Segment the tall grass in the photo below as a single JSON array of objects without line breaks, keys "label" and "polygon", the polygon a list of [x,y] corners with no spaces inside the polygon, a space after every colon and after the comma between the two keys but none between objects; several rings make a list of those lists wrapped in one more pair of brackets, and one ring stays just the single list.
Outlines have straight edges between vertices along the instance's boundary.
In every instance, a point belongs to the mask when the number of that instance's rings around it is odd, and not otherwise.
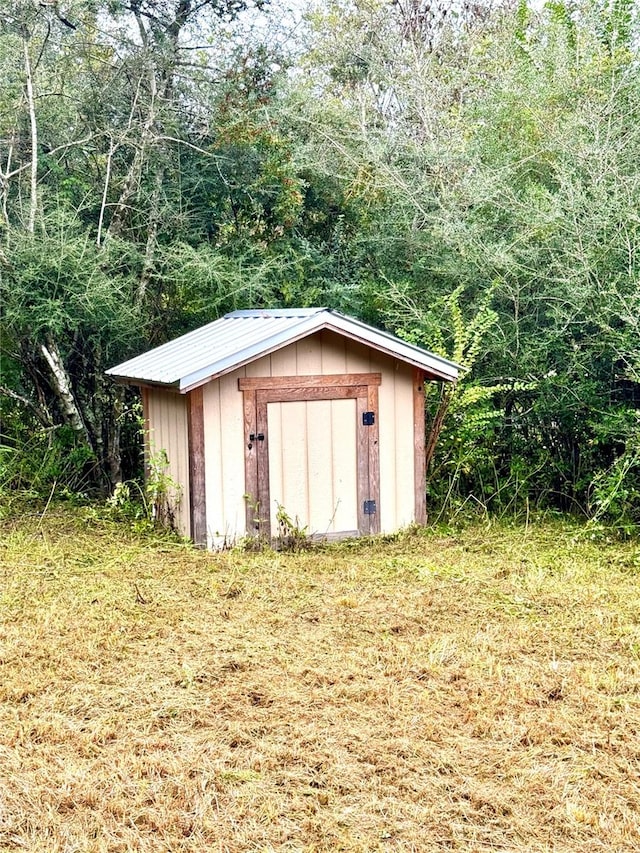
[{"label": "tall grass", "polygon": [[554,523],[513,528],[486,524],[451,533],[417,531],[400,537],[342,544],[300,553],[200,553],[173,538],[138,534],[86,511],[56,515],[51,508],[46,515],[4,524],[0,553],[0,850],[61,851],[446,851],[636,851],[640,845],[640,608],[638,544],[593,541],[578,528]]}]

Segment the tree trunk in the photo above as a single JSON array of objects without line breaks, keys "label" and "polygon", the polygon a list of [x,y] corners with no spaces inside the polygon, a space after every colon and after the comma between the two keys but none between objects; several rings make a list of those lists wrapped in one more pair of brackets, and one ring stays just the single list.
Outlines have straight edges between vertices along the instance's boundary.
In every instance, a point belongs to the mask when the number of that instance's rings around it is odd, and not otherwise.
[{"label": "tree trunk", "polygon": [[46,344],[41,344],[40,348],[50,370],[52,388],[59,402],[66,422],[77,434],[81,436],[89,447],[93,450],[93,444],[72,391],[70,379],[66,370],[55,341],[49,336]]},{"label": "tree trunk", "polygon": [[122,466],[120,436],[121,438],[120,420],[123,412],[124,392],[124,388],[117,386],[114,391],[114,396],[111,415],[108,420],[107,433],[106,463],[107,471],[112,488],[122,481]]},{"label": "tree trunk", "polygon": [[140,130],[138,145],[124,180],[120,196],[114,210],[107,232],[107,236],[116,236],[121,233],[124,223],[125,214],[129,206],[129,202],[138,190],[148,149],[153,142],[154,130],[157,118],[158,100],[157,71],[154,59],[149,51],[149,38],[140,14],[136,12],[136,17],[144,49],[148,52],[145,61],[145,72],[147,77],[149,92],[149,103],[147,115]]},{"label": "tree trunk", "polygon": [[159,164],[155,171],[153,192],[150,200],[147,238],[145,252],[144,264],[139,283],[136,303],[140,306],[144,301],[147,288],[151,278],[157,245],[157,237],[160,221],[160,210],[165,169],[163,164]]},{"label": "tree trunk", "polygon": [[425,470],[428,472],[435,453],[438,440],[443,429],[449,407],[456,390],[456,384],[448,385],[442,389],[440,402],[427,437],[425,452]]},{"label": "tree trunk", "polygon": [[35,222],[37,210],[37,181],[38,159],[38,135],[31,63],[29,52],[29,43],[25,32],[23,36],[24,64],[25,70],[27,103],[30,122],[31,138],[31,150],[32,154],[30,176],[30,195],[29,214],[27,226],[29,233],[33,234],[35,230]]}]

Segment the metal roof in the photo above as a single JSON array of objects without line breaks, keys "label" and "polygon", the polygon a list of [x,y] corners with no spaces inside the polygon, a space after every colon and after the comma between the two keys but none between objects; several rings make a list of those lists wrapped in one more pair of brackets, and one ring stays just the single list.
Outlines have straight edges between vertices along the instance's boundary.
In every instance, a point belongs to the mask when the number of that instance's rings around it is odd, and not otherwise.
[{"label": "metal roof", "polygon": [[134,384],[149,384],[172,387],[183,393],[209,380],[220,376],[322,329],[328,329],[425,370],[432,378],[453,381],[457,379],[460,367],[454,363],[359,321],[325,308],[242,310],[232,312],[215,321],[109,369],[105,372],[116,379]]}]

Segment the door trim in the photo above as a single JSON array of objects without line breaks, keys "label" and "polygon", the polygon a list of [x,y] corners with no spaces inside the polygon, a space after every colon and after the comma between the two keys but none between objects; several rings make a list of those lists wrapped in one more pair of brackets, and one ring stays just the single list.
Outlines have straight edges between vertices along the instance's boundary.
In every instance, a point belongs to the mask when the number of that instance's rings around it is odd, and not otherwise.
[{"label": "door trim", "polygon": [[[239,378],[238,385],[243,394],[245,456],[246,534],[271,539],[270,518],[270,499],[267,408],[269,403],[342,399],[356,399],[357,432],[356,451],[358,517],[358,531],[362,536],[380,532],[380,496],[378,388],[381,383],[381,373],[349,374]],[[364,427],[362,416],[366,412],[374,412],[373,424]],[[375,501],[375,513],[365,513],[365,502]]]},{"label": "door trim", "polygon": [[380,386],[381,382],[381,373],[355,373],[351,374],[304,375],[273,377],[242,377],[238,379],[239,390],[260,390],[307,387],[328,387],[374,385]]}]

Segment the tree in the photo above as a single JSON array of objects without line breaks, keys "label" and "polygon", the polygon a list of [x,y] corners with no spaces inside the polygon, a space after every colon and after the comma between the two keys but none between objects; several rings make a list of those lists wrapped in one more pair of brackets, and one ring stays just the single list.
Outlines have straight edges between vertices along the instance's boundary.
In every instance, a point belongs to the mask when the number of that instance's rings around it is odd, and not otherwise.
[{"label": "tree", "polygon": [[[192,119],[202,107],[193,100],[198,89],[184,73],[196,30],[214,40],[216,28],[236,20],[241,11],[267,4],[225,0],[88,4],[72,0],[66,3],[3,3],[0,7],[0,50],[7,61],[4,65],[6,110],[0,115],[1,133],[6,142],[0,177],[0,187],[4,225],[0,287],[3,305],[2,374],[12,376],[11,387],[4,387],[3,412],[17,405],[48,427],[65,425],[91,458],[92,484],[104,487],[120,479],[120,432],[124,391],[103,380],[104,369],[146,340],[158,340],[158,318],[167,313],[166,284],[175,271],[165,267],[177,254],[162,249],[182,202],[177,158],[182,150],[198,151],[209,165],[216,156],[198,144]],[[212,82],[212,69],[201,62],[198,73]],[[132,38],[132,22],[137,26],[137,38]]]},{"label": "tree", "polygon": [[[453,340],[451,322],[438,326],[437,307],[459,292],[463,316],[480,317],[488,295],[498,321],[487,329],[475,363],[476,405],[465,411],[466,422],[452,421],[473,463],[455,466],[468,474],[457,483],[462,496],[472,490],[491,506],[526,499],[588,510],[592,485],[626,447],[620,432],[628,405],[615,390],[620,381],[633,382],[629,368],[638,349],[632,314],[637,286],[637,133],[636,30],[629,3],[585,3],[571,9],[558,2],[537,15],[525,5],[496,4],[491,14],[464,20],[443,14],[407,25],[405,7],[380,4],[342,4],[312,18],[316,46],[309,54],[309,63],[322,65],[326,94],[345,111],[338,122],[323,121],[319,110],[311,113],[319,148],[329,146],[348,183],[366,176],[368,197],[377,199],[368,245],[380,319],[429,347]],[[453,453],[455,430],[446,436],[441,452]],[[611,432],[602,429],[604,411],[620,412],[609,420]]]}]

